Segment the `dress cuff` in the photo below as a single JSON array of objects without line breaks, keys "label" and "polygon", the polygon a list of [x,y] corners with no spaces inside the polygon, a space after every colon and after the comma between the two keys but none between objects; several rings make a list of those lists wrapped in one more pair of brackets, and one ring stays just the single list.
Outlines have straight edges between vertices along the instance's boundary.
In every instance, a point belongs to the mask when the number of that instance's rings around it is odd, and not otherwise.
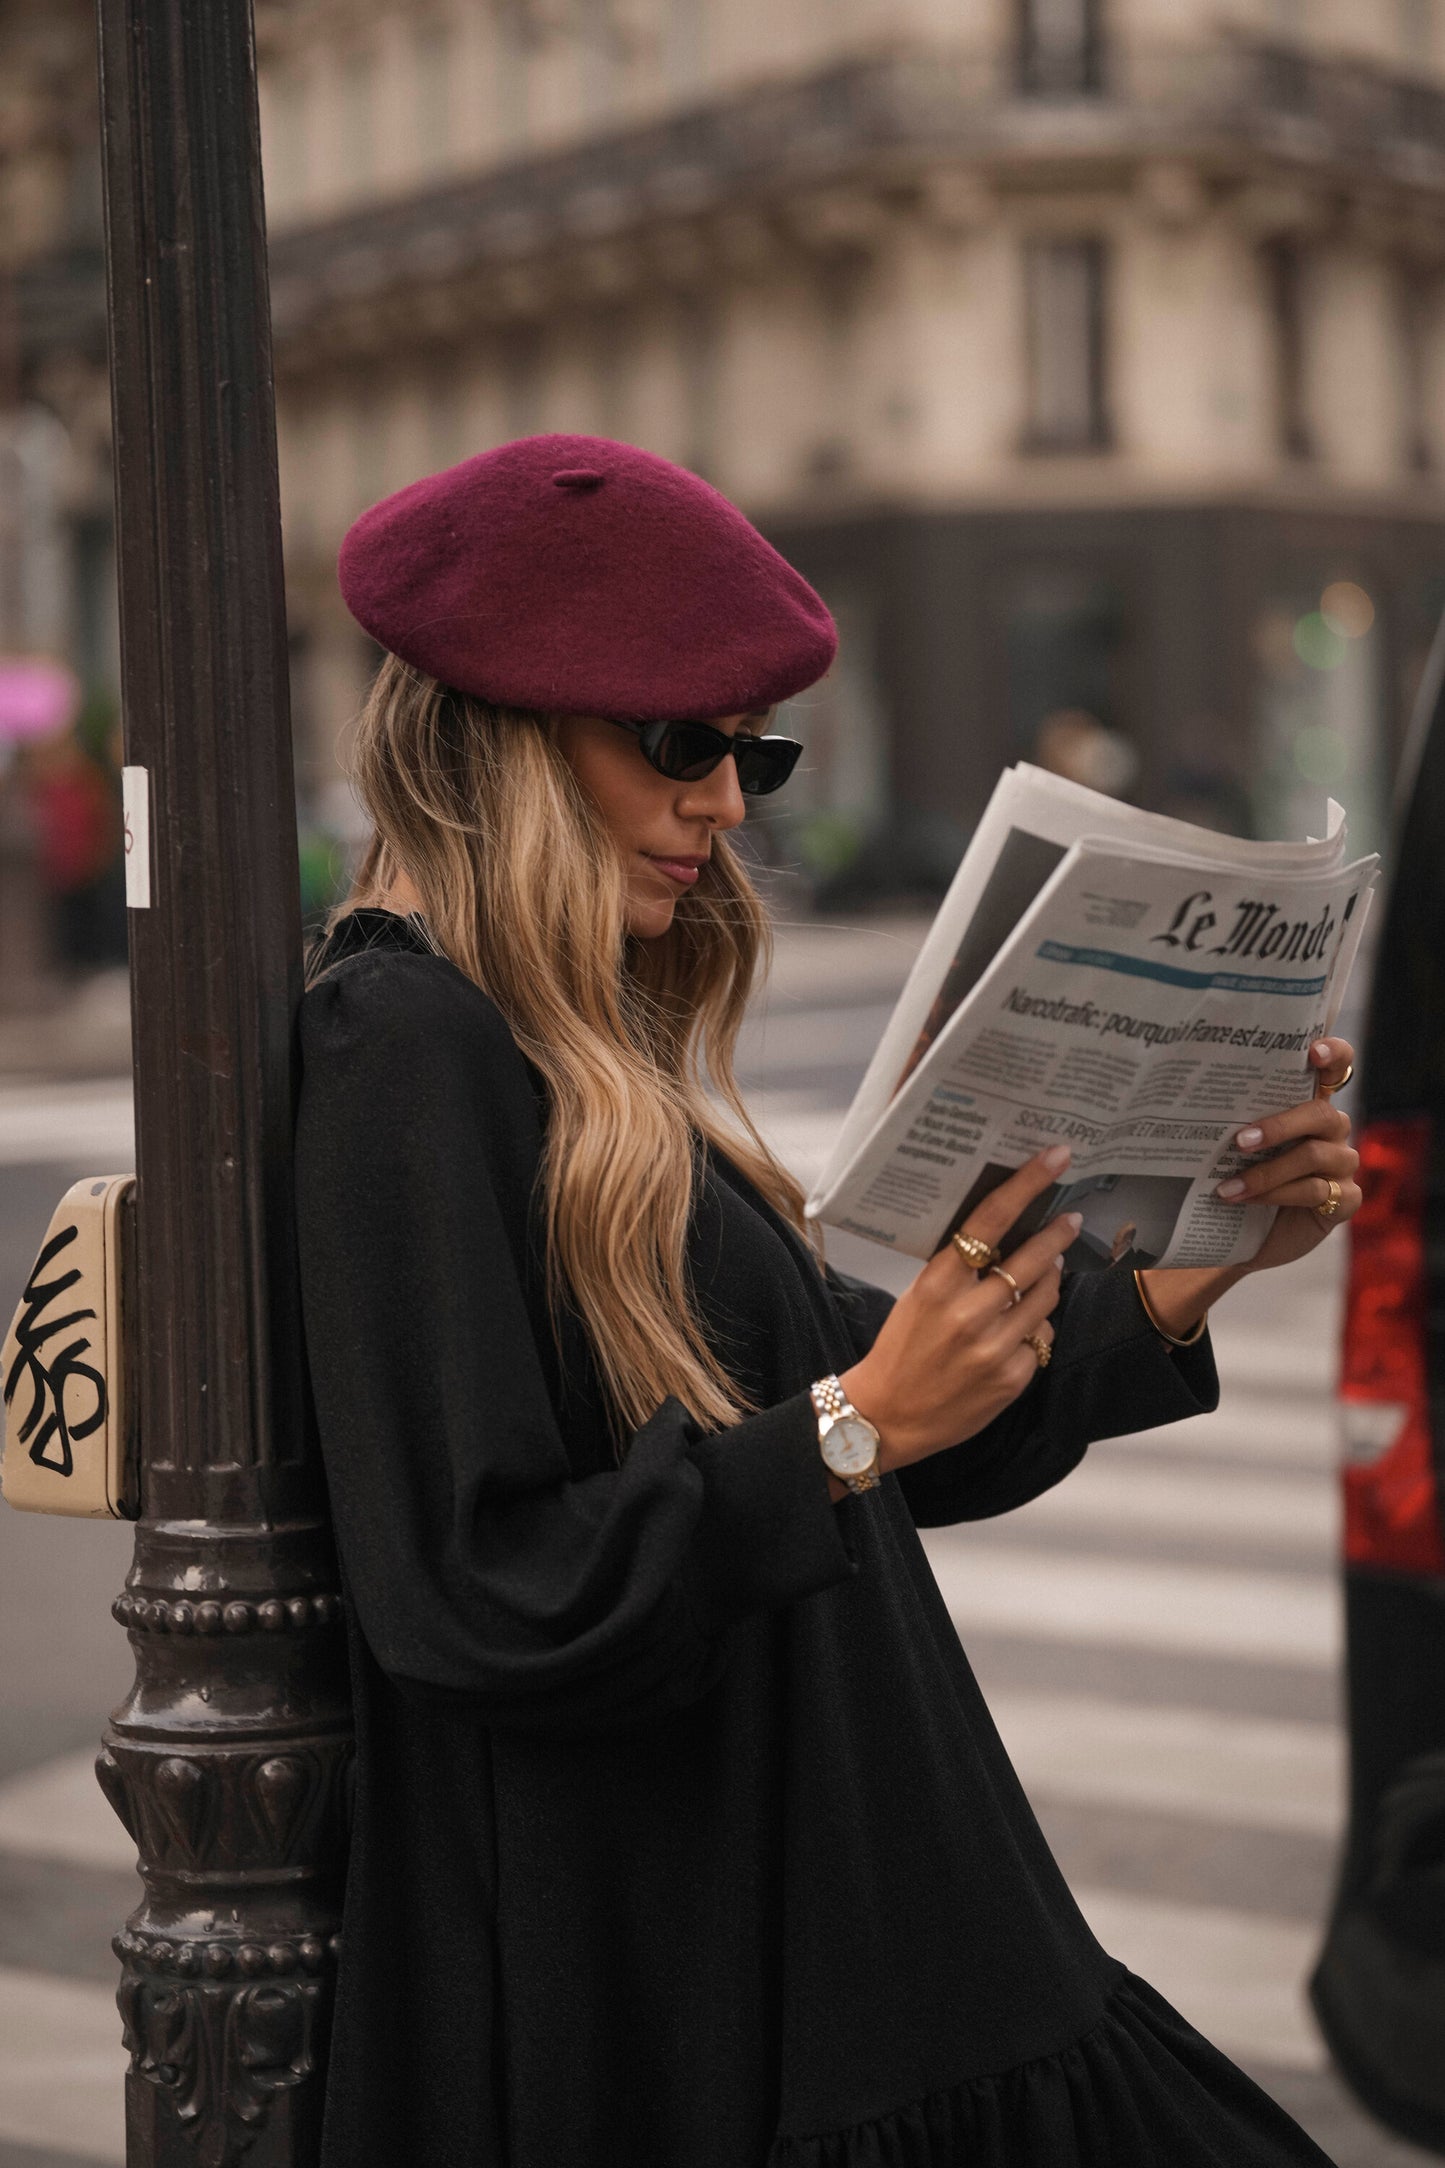
[{"label": "dress cuff", "polygon": [[686,1450],[703,1479],[705,1502],[693,1547],[697,1572],[693,1592],[704,1625],[715,1631],[756,1610],[775,1609],[839,1583],[858,1571],[855,1515],[876,1502],[872,1494],[834,1503],[819,1450],[816,1414],[805,1391],[723,1431],[700,1438]]}]

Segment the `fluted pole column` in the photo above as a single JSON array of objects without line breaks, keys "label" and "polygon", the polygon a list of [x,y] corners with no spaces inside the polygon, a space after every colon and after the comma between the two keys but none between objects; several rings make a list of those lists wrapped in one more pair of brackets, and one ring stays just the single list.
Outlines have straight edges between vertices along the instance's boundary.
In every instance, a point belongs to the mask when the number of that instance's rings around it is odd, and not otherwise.
[{"label": "fluted pole column", "polygon": [[130,911],[138,1176],[131,1336],[141,1435],[141,1514],[131,1575],[114,1609],[135,1650],[136,1684],[107,1731],[97,1774],[138,1845],[145,1897],[116,1941],[130,2070],[127,2082],[128,2168],[309,2168],[317,2156],[324,2049],[339,1913],[350,1724],[339,1597],[306,1401],[295,1257],[291,1152],[300,926],[268,303],[250,0],[99,0],[126,764],[146,771],[136,819],[150,807],[150,902]]}]

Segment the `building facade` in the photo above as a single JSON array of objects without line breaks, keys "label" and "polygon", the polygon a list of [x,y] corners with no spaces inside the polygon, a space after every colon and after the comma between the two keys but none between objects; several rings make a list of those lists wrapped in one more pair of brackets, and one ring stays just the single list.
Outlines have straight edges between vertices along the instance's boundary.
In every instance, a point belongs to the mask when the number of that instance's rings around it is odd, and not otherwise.
[{"label": "building facade", "polygon": [[[258,26],[298,760],[304,803],[339,826],[344,732],[374,659],[335,593],[335,548],[348,521],[384,491],[490,444],[537,429],[589,430],[638,442],[699,469],[741,504],[824,591],[844,632],[839,666],[792,718],[811,747],[779,845],[825,869],[871,835],[883,871],[947,870],[1004,761],[1035,755],[1051,724],[1084,715],[1124,742],[1143,801],[1258,832],[1301,833],[1336,790],[1363,844],[1377,839],[1407,703],[1445,593],[1445,0],[644,0],[260,0]],[[32,522],[66,562],[64,621],[87,669],[105,669],[104,393],[96,331],[93,132],[72,120],[69,157],[30,152],[36,204],[11,280],[17,334],[10,400],[67,478]],[[0,17],[50,49],[52,132],[65,133],[65,36],[88,61],[89,17],[2,0]]]}]

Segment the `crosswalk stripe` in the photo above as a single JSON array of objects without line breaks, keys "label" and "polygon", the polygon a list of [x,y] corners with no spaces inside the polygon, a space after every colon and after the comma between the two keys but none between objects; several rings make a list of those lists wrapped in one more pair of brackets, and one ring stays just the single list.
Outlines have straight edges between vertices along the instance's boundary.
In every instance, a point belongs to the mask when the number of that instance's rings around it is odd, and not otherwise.
[{"label": "crosswalk stripe", "polygon": [[[1034,1795],[1184,1814],[1237,1826],[1332,1836],[1339,1828],[1343,1803],[1343,1750],[1337,1734],[1327,1726],[1266,1720],[1207,1710],[1113,1702],[1101,1697],[1016,1690],[993,1694],[989,1704],[1022,1783]],[[134,1845],[102,1796],[94,1778],[92,1750],[84,1749],[48,1762],[0,1785],[0,1852],[113,1869],[134,1866]]]},{"label": "crosswalk stripe", "polygon": [[1021,1532],[1041,1527],[1056,1532],[1114,1530],[1187,1535],[1194,1539],[1215,1539],[1232,1550],[1264,1544],[1321,1562],[1331,1554],[1339,1516],[1335,1486],[1318,1480],[1232,1471],[1227,1481],[1214,1471],[1140,1463],[1125,1455],[1094,1451],[1065,1481],[1008,1519]]},{"label": "crosswalk stripe", "polygon": [[1326,1576],[1276,1575],[1189,1565],[1162,1565],[1120,1557],[1094,1558],[988,1542],[987,1537],[944,1530],[926,1532],[925,1544],[940,1590],[965,1640],[971,1627],[1045,1641],[1082,1641],[1322,1667],[1338,1663],[1342,1644],[1339,1591]]},{"label": "crosswalk stripe", "polygon": [[1262,1390],[1273,1399],[1288,1395],[1327,1401],[1337,1382],[1338,1340],[1333,1317],[1313,1319],[1310,1332],[1282,1337],[1255,1329],[1249,1317],[1247,1293],[1211,1322],[1211,1331],[1222,1378],[1227,1376],[1237,1391]]},{"label": "crosswalk stripe", "polygon": [[124,2078],[126,2059],[113,1989],[9,1968],[0,1968],[0,2038],[4,2043],[4,2077],[0,2087],[0,2139],[104,2163],[124,2164]]},{"label": "crosswalk stripe", "polygon": [[0,1852],[103,1868],[134,1867],[136,1846],[100,1791],[94,1770],[96,1748],[88,1747],[48,1761],[0,1783]]},{"label": "crosswalk stripe", "polygon": [[1322,2068],[1326,2057],[1305,2000],[1304,1984],[1319,1948],[1319,1930],[1296,1922],[1216,1908],[1145,1899],[1106,1889],[1076,1889],[1075,1898],[1101,1944],[1153,1987],[1208,2039],[1232,2057],[1283,2068]]},{"label": "crosswalk stripe", "polygon": [[97,1083],[48,1085],[44,1089],[0,1090],[0,1164],[93,1160],[99,1172],[125,1171],[134,1164],[134,1135],[131,1087],[108,1081]]},{"label": "crosswalk stripe", "polygon": [[1333,1837],[1342,1825],[1345,1776],[1343,1741],[1331,1726],[1240,1716],[1211,1710],[1119,1703],[1099,1697],[1014,1690],[989,1696],[990,1708],[1020,1781],[1035,1800],[1048,1797],[1138,1811],[1174,1813],[1234,1827]]},{"label": "crosswalk stripe", "polygon": [[1224,1404],[1213,1414],[1189,1418],[1168,1426],[1126,1434],[1090,1449],[1096,1458],[1101,1451],[1158,1454],[1176,1462],[1222,1463],[1221,1480],[1233,1480],[1235,1464],[1257,1465],[1260,1461],[1311,1470],[1321,1479],[1333,1479],[1339,1457],[1337,1420],[1332,1402],[1301,1408],[1297,1402],[1268,1407],[1227,1394]]}]

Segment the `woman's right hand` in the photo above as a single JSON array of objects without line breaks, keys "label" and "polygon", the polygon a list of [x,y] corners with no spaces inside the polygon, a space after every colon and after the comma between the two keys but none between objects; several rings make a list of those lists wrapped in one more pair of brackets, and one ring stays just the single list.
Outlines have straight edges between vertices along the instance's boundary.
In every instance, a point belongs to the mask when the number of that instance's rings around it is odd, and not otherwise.
[{"label": "woman's right hand", "polygon": [[[879,1465],[885,1472],[924,1459],[979,1432],[1024,1392],[1040,1365],[1029,1335],[1052,1341],[1050,1316],[1058,1300],[1063,1254],[1079,1233],[1081,1214],[1059,1215],[1008,1255],[1005,1267],[1022,1292],[1016,1303],[1006,1279],[971,1268],[952,1240],[928,1262],[891,1311],[868,1354],[839,1379],[849,1399],[880,1433]],[[960,1231],[998,1247],[1027,1206],[1058,1181],[1070,1162],[1069,1148],[1056,1145],[1027,1162],[980,1203]]]}]

